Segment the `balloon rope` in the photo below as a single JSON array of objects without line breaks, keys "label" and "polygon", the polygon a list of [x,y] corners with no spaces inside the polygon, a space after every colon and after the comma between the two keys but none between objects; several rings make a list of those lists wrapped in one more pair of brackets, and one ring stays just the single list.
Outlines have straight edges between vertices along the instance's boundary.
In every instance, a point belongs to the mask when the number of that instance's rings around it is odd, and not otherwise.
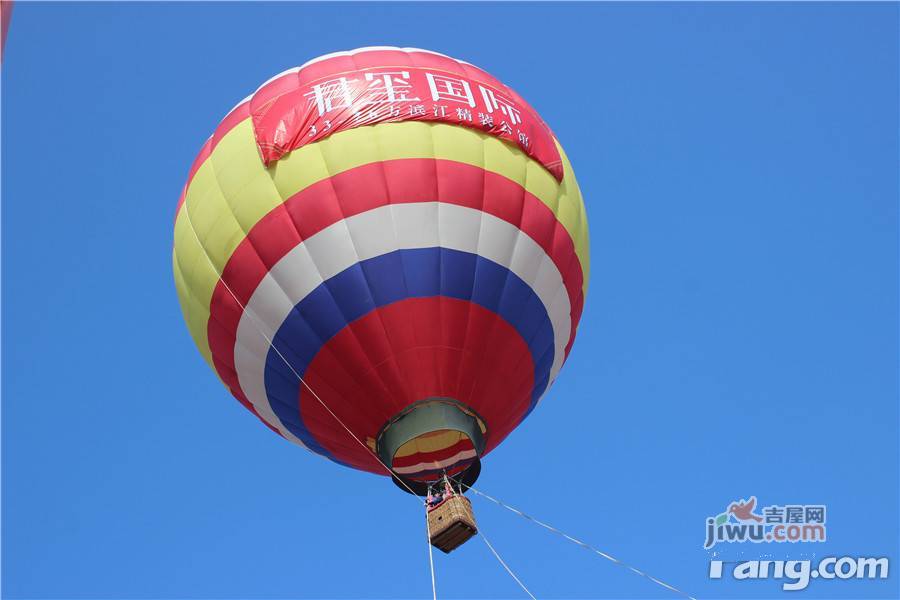
[{"label": "balloon rope", "polygon": [[426,503],[424,507],[425,511],[426,541],[428,548],[428,552],[431,574],[431,579],[433,595],[433,600],[437,600],[436,592],[435,575],[432,546],[431,542],[430,527],[428,520],[428,504]]},{"label": "balloon rope", "polygon": [[[251,317],[254,327],[287,366],[299,381],[354,440],[370,453],[389,475],[392,475],[392,471],[369,446],[352,432],[349,428],[330,408],[302,377],[276,346],[273,341],[258,324],[256,315],[247,309],[223,278],[221,274],[214,264],[201,241],[194,227],[190,214],[189,207],[185,197],[185,213],[192,232],[202,253],[222,284],[242,310]],[[433,556],[427,516],[428,505],[425,503],[426,529],[433,594],[433,600],[436,600],[436,589]],[[415,498],[417,495],[406,482],[400,478],[396,478]]]},{"label": "balloon rope", "polygon": [[[241,307],[242,311],[250,316],[255,328],[291,371],[299,381],[316,399],[335,420],[346,430],[348,434],[370,453],[386,471],[388,475],[392,475],[392,471],[363,440],[356,436],[309,385],[280,351],[272,340],[256,322],[257,318],[239,299],[222,277],[222,275],[211,260],[193,225],[186,196],[185,201],[185,213],[193,235],[210,266],[217,275],[219,280],[235,301]],[[414,496],[418,496],[402,479],[396,478]]]},{"label": "balloon rope", "polygon": [[610,561],[619,566],[621,566],[665,588],[690,600],[696,600],[696,599],[682,591],[660,580],[655,578],[644,572],[621,561],[604,552],[549,525],[478,490],[470,486],[466,486],[468,490],[491,501],[504,508],[552,532],[557,534],[578,545]]},{"label": "balloon rope", "polygon": [[[392,471],[369,446],[352,432],[300,375],[258,324],[256,315],[249,311],[225,281],[208,254],[194,227],[186,197],[184,209],[190,228],[204,256],[222,284],[242,310],[250,316],[255,328],[300,382],[353,439],[369,452],[390,476]],[[470,486],[465,486],[475,493],[579,545],[664,587],[691,600],[696,600],[687,594],[585,543],[562,532],[557,529],[530,516]],[[482,538],[500,562],[532,599],[534,597],[502,560],[482,532]],[[414,496],[418,495],[401,479],[396,479]],[[435,600],[436,594],[434,583],[433,561],[431,561],[433,590]],[[429,533],[429,556],[431,560],[431,546]]]},{"label": "balloon rope", "polygon": [[535,597],[503,560],[484,534],[481,526],[479,526],[478,531],[479,534],[490,550],[504,568],[532,600],[536,600]]}]

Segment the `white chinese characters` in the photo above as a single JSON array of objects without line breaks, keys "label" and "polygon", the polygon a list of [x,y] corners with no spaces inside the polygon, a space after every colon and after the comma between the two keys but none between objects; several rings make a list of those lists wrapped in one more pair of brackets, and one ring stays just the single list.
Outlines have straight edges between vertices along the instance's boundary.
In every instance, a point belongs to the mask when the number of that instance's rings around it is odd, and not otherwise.
[{"label": "white chinese characters", "polygon": [[385,103],[419,101],[419,97],[410,97],[409,94],[413,92],[413,87],[410,81],[410,75],[408,71],[398,71],[396,72],[383,72],[377,73],[369,72],[365,73],[365,79],[369,84],[361,104],[380,104]]},{"label": "white chinese characters", "polygon": [[303,95],[309,99],[310,104],[315,104],[320,117],[336,109],[343,108],[348,108],[352,106],[353,101],[350,84],[353,80],[349,80],[344,77],[323,82],[313,86],[311,91]]},{"label": "white chinese characters", "polygon": [[442,100],[447,101],[458,102],[468,104],[472,109],[476,106],[474,97],[468,82],[462,79],[428,73],[426,73],[426,78],[428,82],[432,100],[437,102]]},{"label": "white chinese characters", "polygon": [[[394,70],[378,69],[353,73],[314,84],[303,95],[307,98],[310,111],[315,110],[319,119],[308,126],[308,135],[313,138],[342,128],[342,121],[349,127],[373,124],[386,120],[431,119],[476,126],[514,141],[527,150],[531,150],[533,130],[524,122],[521,107],[502,91],[476,81],[461,77],[419,69],[407,68]],[[339,117],[329,114],[341,110],[346,116]]]},{"label": "white chinese characters", "polygon": [[480,90],[488,112],[491,113],[499,109],[500,112],[509,119],[510,125],[514,125],[522,123],[520,112],[511,100],[501,95],[495,93],[494,91],[479,85]]}]

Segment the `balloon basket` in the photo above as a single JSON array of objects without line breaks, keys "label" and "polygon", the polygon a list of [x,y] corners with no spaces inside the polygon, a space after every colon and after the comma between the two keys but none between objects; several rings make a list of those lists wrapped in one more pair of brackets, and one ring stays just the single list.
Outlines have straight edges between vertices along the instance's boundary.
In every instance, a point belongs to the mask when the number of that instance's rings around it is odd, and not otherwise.
[{"label": "balloon basket", "polygon": [[449,553],[467,541],[477,533],[477,528],[469,499],[459,494],[455,494],[436,506],[430,508],[427,516],[430,541],[432,545],[445,553]]}]

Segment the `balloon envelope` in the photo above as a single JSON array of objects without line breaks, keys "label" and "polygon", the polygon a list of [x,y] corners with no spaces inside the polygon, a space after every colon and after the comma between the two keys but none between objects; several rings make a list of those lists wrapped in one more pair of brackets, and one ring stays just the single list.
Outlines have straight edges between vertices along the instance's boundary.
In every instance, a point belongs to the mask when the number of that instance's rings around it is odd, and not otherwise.
[{"label": "balloon envelope", "polygon": [[233,395],[275,433],[345,466],[385,474],[376,453],[399,475],[427,480],[446,470],[454,473],[495,448],[535,407],[559,373],[572,346],[588,283],[588,232],[584,206],[570,163],[549,128],[519,95],[477,67],[435,53],[413,49],[373,48],[327,55],[274,77],[230,112],[203,147],[192,169],[177,211],[173,260],[176,285],[187,325],[201,353]]}]

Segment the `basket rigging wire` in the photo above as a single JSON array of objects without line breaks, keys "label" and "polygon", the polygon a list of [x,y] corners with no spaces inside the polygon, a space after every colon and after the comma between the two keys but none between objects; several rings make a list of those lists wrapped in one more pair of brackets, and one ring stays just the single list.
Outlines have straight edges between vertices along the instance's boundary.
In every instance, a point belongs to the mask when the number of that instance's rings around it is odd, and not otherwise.
[{"label": "basket rigging wire", "polygon": [[485,535],[481,527],[480,526],[478,532],[480,536],[492,553],[503,567],[532,600],[536,600],[535,596],[532,594],[524,584],[516,575],[501,557]]},{"label": "basket rigging wire", "polygon": [[[192,233],[203,255],[216,275],[219,281],[245,313],[249,315],[254,328],[262,336],[299,381],[354,440],[367,450],[386,471],[391,476],[393,472],[366,443],[352,432],[349,428],[330,408],[295,369],[257,322],[257,316],[247,309],[223,278],[222,274],[213,262],[194,227],[186,196],[184,210]],[[697,600],[674,587],[599,550],[488,495],[470,486],[464,486],[477,494],[585,548],[618,565],[622,566],[643,577],[690,600]],[[506,570],[532,599],[537,600],[506,564],[479,528],[479,533],[491,551]],[[426,531],[428,535],[428,547],[432,581],[433,598],[436,600],[436,591],[434,565],[430,539],[430,530],[427,519],[427,504],[426,507]],[[401,477],[396,479],[414,496],[418,496]]]},{"label": "basket rigging wire", "polygon": [[606,553],[581,540],[573,537],[552,526],[533,517],[471,486],[466,486],[467,489],[484,498],[491,501],[504,508],[590,551],[608,560],[617,565],[627,569],[665,588],[690,600],[697,600],[684,592]]},{"label": "basket rigging wire", "polygon": [[428,519],[428,506],[426,502],[425,507],[426,542],[428,549],[428,553],[431,575],[431,579],[433,596],[433,600],[437,600],[436,592],[435,573],[430,532],[430,527]]}]

